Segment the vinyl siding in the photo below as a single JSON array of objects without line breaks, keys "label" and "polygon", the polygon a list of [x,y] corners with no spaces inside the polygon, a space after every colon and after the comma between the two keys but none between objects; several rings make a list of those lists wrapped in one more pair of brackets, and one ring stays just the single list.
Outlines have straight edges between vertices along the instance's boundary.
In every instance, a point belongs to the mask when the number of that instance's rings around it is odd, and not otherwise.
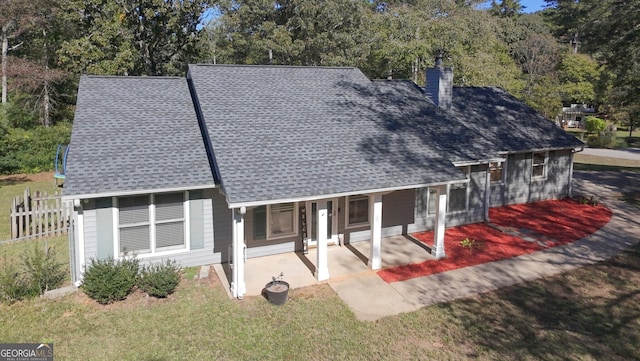
[{"label": "vinyl siding", "polygon": [[532,202],[549,199],[559,199],[568,196],[571,160],[572,150],[560,150],[558,151],[550,151],[547,161],[547,175],[545,179],[532,179],[531,175],[532,171],[532,153],[522,153],[509,155],[507,162],[507,181],[505,185],[496,185],[492,184],[491,193],[491,206],[494,207],[510,204]]},{"label": "vinyl siding", "polygon": [[97,250],[98,230],[96,206],[96,200],[88,200],[88,202],[83,204],[84,226],[84,234],[85,246],[84,250],[85,258],[85,264],[87,265],[91,263],[91,259],[97,259]]},{"label": "vinyl siding", "polygon": [[[224,253],[214,248],[214,201],[220,212],[221,219],[218,223],[223,224],[224,220],[225,210],[230,214],[223,196],[219,196],[218,190],[205,190],[201,197],[196,196],[193,206],[190,199],[188,206],[191,210],[194,206],[201,209],[201,215],[195,214],[190,218],[191,226],[198,229],[190,232],[190,240],[195,242],[196,249],[186,250],[163,256],[144,255],[139,258],[142,264],[160,262],[166,259],[173,259],[183,267],[196,266],[221,262],[222,254],[227,252],[231,237],[230,232],[231,227],[230,216],[224,227],[219,231],[221,247],[225,249]],[[91,259],[104,259],[109,247],[113,248],[113,224],[114,220],[108,215],[112,208],[105,208],[103,199],[98,202],[104,205],[96,210],[96,200],[90,200],[83,205],[85,248],[85,259],[88,264]],[[223,232],[228,229],[226,238]],[[111,237],[105,237],[110,233]],[[197,195],[198,191],[193,193]]]}]

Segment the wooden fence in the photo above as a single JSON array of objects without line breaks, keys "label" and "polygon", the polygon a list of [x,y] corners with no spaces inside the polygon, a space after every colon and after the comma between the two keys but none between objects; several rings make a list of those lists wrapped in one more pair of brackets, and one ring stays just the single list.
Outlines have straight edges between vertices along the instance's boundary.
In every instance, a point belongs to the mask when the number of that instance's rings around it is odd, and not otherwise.
[{"label": "wooden fence", "polygon": [[35,191],[33,195],[28,187],[22,196],[15,197],[12,202],[10,215],[11,229],[11,240],[48,236],[53,235],[53,236],[66,234],[68,230],[73,210],[72,202],[62,202],[61,195],[56,192],[50,196],[45,192]]}]

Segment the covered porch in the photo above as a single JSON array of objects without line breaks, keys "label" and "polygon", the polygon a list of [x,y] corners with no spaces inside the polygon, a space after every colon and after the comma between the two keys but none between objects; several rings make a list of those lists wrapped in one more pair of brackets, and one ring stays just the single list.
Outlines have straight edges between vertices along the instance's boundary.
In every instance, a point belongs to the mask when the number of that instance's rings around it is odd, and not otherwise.
[{"label": "covered porch", "polygon": [[[289,283],[292,288],[299,288],[322,283],[316,279],[316,272],[317,248],[311,248],[306,254],[302,252],[293,252],[247,259],[245,263],[246,296],[260,296],[264,287],[270,281],[272,276],[277,276],[283,273],[283,279]],[[327,264],[332,280],[375,272],[368,264],[371,251],[371,242],[362,241],[351,244],[327,246]],[[400,235],[381,239],[381,254],[382,268],[386,268],[434,259],[428,246],[407,236]],[[225,289],[229,290],[229,285],[232,280],[232,275],[227,264],[217,264],[215,269],[223,283],[227,283]]]}]

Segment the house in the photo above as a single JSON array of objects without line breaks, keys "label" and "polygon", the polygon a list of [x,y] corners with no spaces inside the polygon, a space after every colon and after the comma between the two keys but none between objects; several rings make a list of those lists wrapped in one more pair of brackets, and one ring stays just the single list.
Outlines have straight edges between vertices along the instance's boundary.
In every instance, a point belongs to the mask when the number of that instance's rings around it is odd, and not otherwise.
[{"label": "house", "polygon": [[409,80],[370,80],[357,68],[217,65],[190,65],[186,78],[83,76],[80,82],[63,198],[75,204],[73,228],[70,238],[74,281],[81,281],[83,267],[92,260],[134,254],[145,263],[171,258],[186,266],[232,262],[231,292],[241,299],[245,293],[244,258],[298,251],[310,246],[317,247],[316,279],[328,280],[327,246],[334,244],[371,242],[370,268],[381,268],[382,237],[435,229],[433,254],[444,258],[444,227],[486,221],[489,207],[569,196],[571,189],[573,154],[583,144],[500,88],[452,88],[453,72],[439,63],[427,72],[427,86],[424,90]]},{"label": "house", "polygon": [[587,116],[595,116],[595,108],[589,107],[585,104],[572,104],[568,107],[563,107],[561,117],[562,115],[561,124],[563,128],[584,128],[584,121]]}]

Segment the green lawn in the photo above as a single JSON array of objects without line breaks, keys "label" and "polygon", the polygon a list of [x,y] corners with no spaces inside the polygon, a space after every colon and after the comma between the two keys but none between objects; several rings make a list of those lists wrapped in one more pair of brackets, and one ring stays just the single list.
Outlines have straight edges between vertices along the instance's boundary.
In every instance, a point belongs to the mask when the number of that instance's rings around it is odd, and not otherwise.
[{"label": "green lawn", "polygon": [[[327,284],[291,290],[291,298],[284,306],[273,306],[261,297],[249,297],[242,301],[230,300],[214,273],[209,280],[192,281],[196,270],[191,269],[174,295],[164,300],[149,298],[137,292],[124,301],[106,306],[99,305],[79,292],[56,300],[34,299],[0,307],[0,342],[53,342],[57,360],[356,360],[640,360],[640,244],[607,261],[558,275],[470,298],[423,308],[415,312],[386,318],[375,322],[360,322]],[[44,241],[25,241],[1,246],[0,251],[16,255],[36,242],[42,247]],[[66,236],[47,241],[67,257]]]},{"label": "green lawn", "polygon": [[329,360],[621,360],[640,359],[640,269],[640,245],[610,260],[559,275],[467,299],[438,305],[371,323],[357,321],[349,309],[327,285],[291,290],[291,298],[284,306],[273,306],[261,297],[248,298],[243,301],[229,300],[217,279],[202,281],[184,280],[175,294],[165,300],[148,298],[136,293],[124,302],[101,307],[80,293],[56,300],[37,299],[8,306],[0,304],[0,339],[4,342],[38,342],[48,340],[53,341],[57,360]]},{"label": "green lawn", "polygon": [[[640,148],[640,130],[634,130],[631,137],[629,137],[629,132],[624,130],[617,130],[616,133],[617,140],[617,144],[616,148]],[[584,138],[583,135],[583,131],[579,129],[574,128],[570,128],[565,130],[579,139],[586,141],[588,134],[584,132]]]},{"label": "green lawn", "polygon": [[[20,175],[4,176],[0,177],[0,242],[9,240],[10,236],[10,208],[12,199],[18,195],[23,195],[25,188],[29,187],[33,193],[38,190],[52,195],[56,191],[61,192],[62,188],[55,189],[53,179],[53,173],[43,173],[34,175]],[[13,262],[20,263],[22,255],[28,250],[35,246],[44,249],[44,247],[53,247],[57,253],[59,261],[65,264],[69,264],[69,259],[68,236],[63,236],[13,242],[0,245],[0,263],[5,262]]]}]

